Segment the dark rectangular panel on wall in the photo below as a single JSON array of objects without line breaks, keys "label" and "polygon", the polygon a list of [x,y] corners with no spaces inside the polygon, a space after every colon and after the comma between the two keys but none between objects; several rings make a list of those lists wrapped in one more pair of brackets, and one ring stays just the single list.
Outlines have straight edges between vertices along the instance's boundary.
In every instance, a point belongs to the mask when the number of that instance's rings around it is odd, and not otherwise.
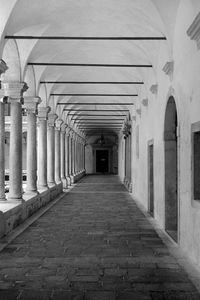
[{"label": "dark rectangular panel on wall", "polygon": [[200,131],[194,133],[193,144],[194,153],[193,154],[194,158],[193,159],[194,163],[193,164],[193,173],[194,179],[193,186],[194,200],[200,200]]},{"label": "dark rectangular panel on wall", "polygon": [[153,217],[154,215],[154,149],[153,142],[152,140],[148,142],[148,208],[149,212]]},{"label": "dark rectangular panel on wall", "polygon": [[192,199],[195,200],[200,200],[200,122],[195,122],[197,123],[193,123],[191,127],[192,135]]}]

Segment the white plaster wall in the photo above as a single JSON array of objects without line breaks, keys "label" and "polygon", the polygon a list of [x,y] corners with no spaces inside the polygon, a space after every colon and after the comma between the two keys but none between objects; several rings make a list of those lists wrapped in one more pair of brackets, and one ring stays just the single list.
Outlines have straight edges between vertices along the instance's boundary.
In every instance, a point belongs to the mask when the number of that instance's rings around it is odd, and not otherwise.
[{"label": "white plaster wall", "polygon": [[[193,21],[197,13],[188,0],[184,0],[180,2],[174,34],[172,53],[172,58],[174,61],[174,71],[172,80],[161,70],[169,58],[168,51],[166,45],[162,42],[158,59],[155,79],[150,73],[146,97],[147,97],[150,104],[146,107],[141,104],[142,112],[140,117],[137,113],[136,121],[133,122],[132,145],[132,172],[133,196],[145,206],[147,210],[148,204],[148,172],[147,149],[148,141],[153,139],[154,143],[154,200],[155,218],[159,223],[161,228],[164,228],[165,220],[165,190],[164,186],[165,182],[164,157],[164,143],[163,139],[165,111],[167,102],[170,96],[173,95],[176,102],[178,115],[178,125],[180,129],[180,135],[178,138],[178,156],[179,176],[178,180],[179,214],[179,240],[178,242],[181,247],[194,262],[200,266],[200,203],[192,201],[191,188],[192,190],[191,179],[191,124],[200,120],[200,86],[199,82],[200,74],[200,52],[197,48],[195,42],[190,40],[186,33],[187,30]],[[119,170],[120,178],[123,177],[123,170],[124,166],[122,153],[123,139],[119,139]],[[139,159],[136,155],[136,143],[135,128],[139,124]],[[158,82],[158,94],[152,94],[149,90],[150,86]]]},{"label": "white plaster wall", "polygon": [[125,165],[125,141],[122,134],[119,137],[118,154],[118,174],[121,181],[125,180],[124,179],[125,173],[125,167],[124,169]]},{"label": "white plaster wall", "polygon": [[85,149],[85,164],[86,174],[89,174],[94,173],[93,161],[94,159],[93,150],[91,145],[87,145]]}]

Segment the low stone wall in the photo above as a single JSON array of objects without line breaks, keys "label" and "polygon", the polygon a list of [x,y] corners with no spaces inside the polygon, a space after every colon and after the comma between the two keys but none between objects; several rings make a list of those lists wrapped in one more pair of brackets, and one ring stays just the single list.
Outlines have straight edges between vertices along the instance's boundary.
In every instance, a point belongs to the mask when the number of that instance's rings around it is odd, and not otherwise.
[{"label": "low stone wall", "polygon": [[63,187],[62,182],[54,186],[44,190],[40,190],[38,194],[32,195],[24,194],[22,201],[17,202],[17,201],[13,202],[7,201],[1,203],[0,208],[0,238],[6,235],[32,215],[42,207],[57,197],[63,191]]},{"label": "low stone wall", "polygon": [[70,176],[71,184],[73,184],[80,180],[84,175],[85,177],[85,172],[86,174],[85,170],[83,170],[80,172]]}]

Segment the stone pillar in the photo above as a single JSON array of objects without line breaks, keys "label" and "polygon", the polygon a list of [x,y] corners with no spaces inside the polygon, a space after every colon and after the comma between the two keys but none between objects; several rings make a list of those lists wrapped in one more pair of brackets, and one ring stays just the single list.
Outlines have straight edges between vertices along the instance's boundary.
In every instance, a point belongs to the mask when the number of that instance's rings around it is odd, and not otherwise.
[{"label": "stone pillar", "polygon": [[75,158],[74,153],[75,155],[74,150],[74,133],[72,130],[70,133],[71,145],[70,144],[71,151],[70,149],[71,157],[71,168],[70,173],[71,183],[74,183],[74,167],[75,163],[73,162],[75,162]]},{"label": "stone pillar", "polygon": [[4,201],[6,200],[5,195],[5,167],[4,158],[5,160],[4,154],[5,136],[5,122],[4,105],[4,100],[2,97],[0,100],[0,201]]},{"label": "stone pillar", "polygon": [[57,184],[61,183],[61,164],[60,166],[61,159],[61,155],[60,138],[61,126],[63,122],[61,119],[57,119],[55,123],[56,124],[55,131],[55,180]]},{"label": "stone pillar", "polygon": [[60,162],[61,176],[61,180],[63,184],[63,188],[67,188],[68,186],[67,180],[66,177],[66,162],[67,158],[66,143],[66,124],[62,124],[61,128],[60,137],[60,148],[61,146],[60,153]]},{"label": "stone pillar", "polygon": [[68,128],[66,128],[65,141],[65,174],[68,186],[69,185],[71,185],[70,172],[70,158],[71,160],[70,153],[70,129]]},{"label": "stone pillar", "polygon": [[10,142],[9,165],[9,191],[8,200],[22,200],[22,110],[23,92],[27,90],[28,86],[24,83],[18,82],[3,82],[2,84],[4,92],[4,95],[8,97],[8,101],[10,102],[11,112],[11,117]]},{"label": "stone pillar", "polygon": [[48,114],[50,111],[50,107],[39,107],[38,110],[38,187],[43,189],[47,189],[48,188],[47,181],[47,122]]},{"label": "stone pillar", "polygon": [[55,120],[57,119],[57,115],[52,113],[48,115],[48,119],[47,136],[47,149],[48,147],[47,156],[47,179],[49,187],[51,187],[55,185]]},{"label": "stone pillar", "polygon": [[72,164],[73,162],[73,167],[72,174],[75,175],[76,173],[76,134],[74,131],[72,142],[73,155],[73,159]]},{"label": "stone pillar", "polygon": [[24,107],[26,108],[27,114],[27,167],[27,183],[26,192],[29,193],[37,193],[37,135],[36,118],[37,106],[41,101],[42,100],[38,97],[25,97],[24,100]]},{"label": "stone pillar", "polygon": [[69,159],[68,164],[69,162],[68,168],[69,176],[71,176],[72,164],[71,166],[72,157],[71,159],[72,154],[71,149],[71,130],[69,130],[68,143],[68,152],[69,150],[68,159]]},{"label": "stone pillar", "polygon": [[75,150],[74,148],[75,153],[75,157],[74,164],[75,162],[74,171],[75,176],[78,172],[78,137],[76,133],[74,140]]},{"label": "stone pillar", "polygon": [[[4,92],[5,91],[1,90],[0,101],[0,201],[4,201],[6,200],[5,195],[5,164],[4,160],[5,160],[4,154],[5,136],[5,115],[4,108],[5,110],[4,103],[5,101],[4,96]],[[5,72],[8,68],[6,64],[3,60],[0,60],[0,75]]]}]

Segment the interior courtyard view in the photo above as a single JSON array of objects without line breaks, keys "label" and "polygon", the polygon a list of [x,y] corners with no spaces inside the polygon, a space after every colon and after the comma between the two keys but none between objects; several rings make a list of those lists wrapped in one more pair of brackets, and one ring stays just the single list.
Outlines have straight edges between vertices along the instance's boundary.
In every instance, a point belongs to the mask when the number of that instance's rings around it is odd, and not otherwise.
[{"label": "interior courtyard view", "polygon": [[0,0],[0,300],[171,300],[175,299],[200,300],[200,0],[11,0]]}]

